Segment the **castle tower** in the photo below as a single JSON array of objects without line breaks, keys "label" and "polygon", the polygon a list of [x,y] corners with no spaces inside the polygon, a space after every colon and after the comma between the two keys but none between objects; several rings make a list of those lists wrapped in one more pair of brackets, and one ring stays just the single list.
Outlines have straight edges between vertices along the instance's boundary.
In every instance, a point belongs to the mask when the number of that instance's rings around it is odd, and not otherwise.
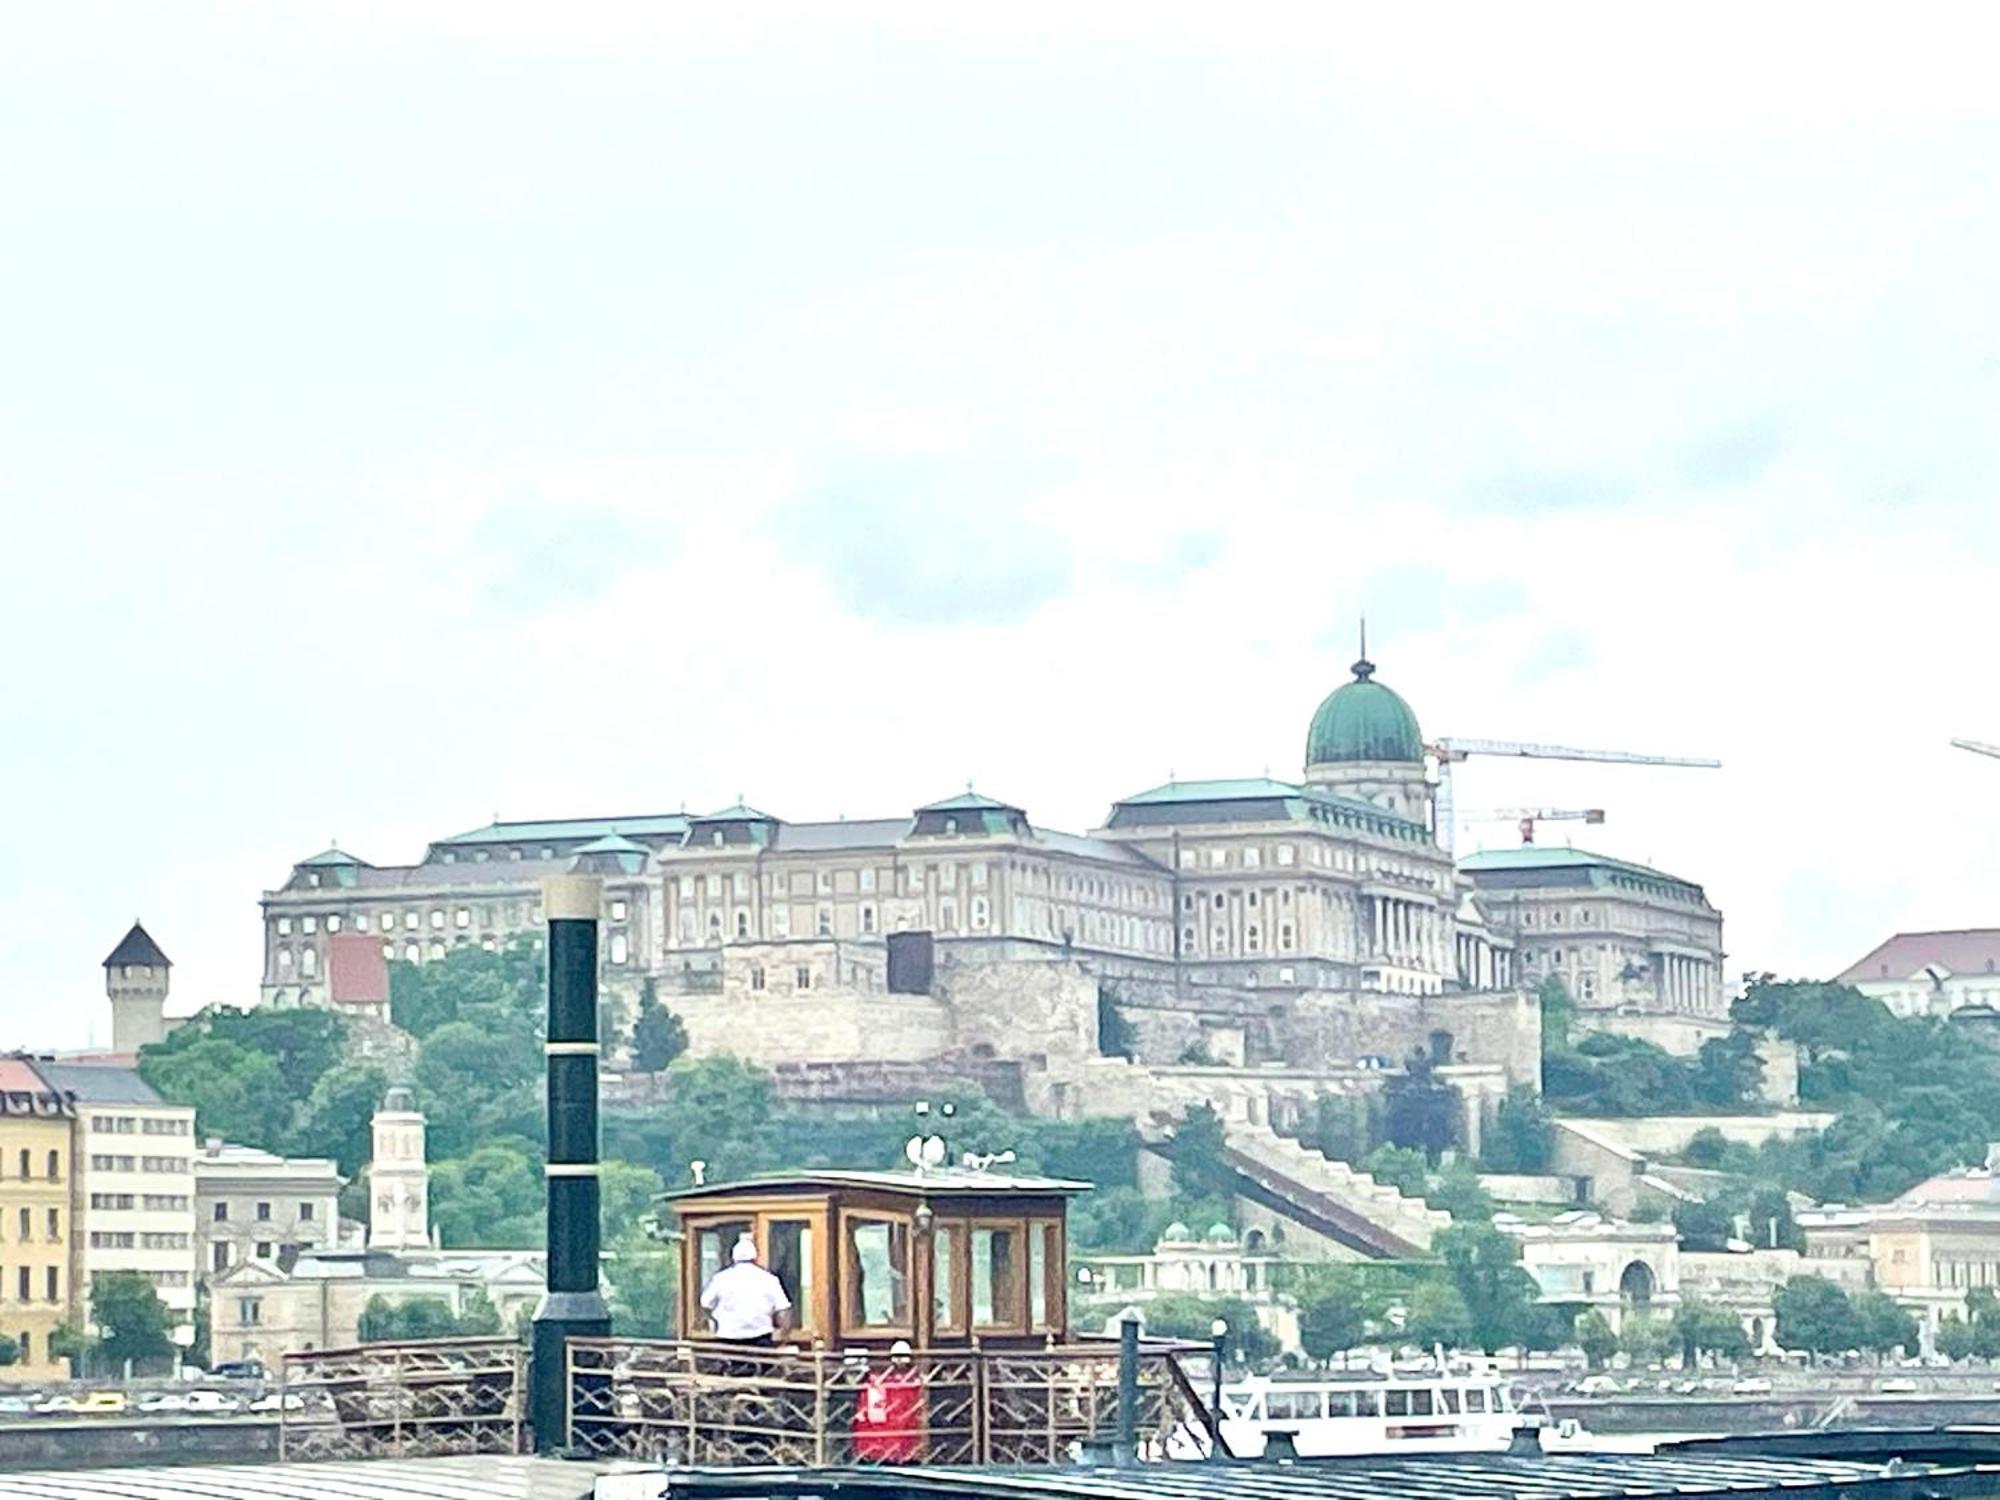
[{"label": "castle tower", "polygon": [[140,1047],[161,1040],[167,1029],[162,1010],[169,991],[171,962],[138,921],[104,961],[107,994],[113,1010],[113,1050],[122,1053],[137,1051]]},{"label": "castle tower", "polygon": [[370,1199],[368,1249],[396,1250],[420,1250],[429,1246],[428,1201],[428,1170],[425,1158],[425,1116],[415,1109],[412,1094],[406,1087],[391,1088],[372,1118],[372,1152],[369,1173]]}]

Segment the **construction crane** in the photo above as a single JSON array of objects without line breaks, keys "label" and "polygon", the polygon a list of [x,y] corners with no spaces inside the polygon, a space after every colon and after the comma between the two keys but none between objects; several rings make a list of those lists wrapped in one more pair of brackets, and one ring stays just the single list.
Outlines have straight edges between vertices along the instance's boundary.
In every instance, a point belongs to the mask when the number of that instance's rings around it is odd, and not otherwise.
[{"label": "construction crane", "polygon": [[1437,761],[1438,777],[1435,806],[1436,836],[1448,854],[1455,848],[1455,835],[1452,766],[1475,755],[1693,768],[1720,769],[1721,761],[1709,758],[1653,755],[1619,751],[1595,750],[1533,743],[1464,738],[1442,738],[1424,748]]},{"label": "construction crane", "polygon": [[1952,746],[1989,757],[2000,758],[2000,746],[1963,738],[1953,738],[1950,742]]},{"label": "construction crane", "polygon": [[1513,821],[1517,823],[1523,845],[1532,845],[1535,841],[1535,830],[1538,823],[1550,821],[1580,821],[1592,825],[1602,824],[1605,820],[1604,809],[1511,808],[1467,815],[1470,822]]}]

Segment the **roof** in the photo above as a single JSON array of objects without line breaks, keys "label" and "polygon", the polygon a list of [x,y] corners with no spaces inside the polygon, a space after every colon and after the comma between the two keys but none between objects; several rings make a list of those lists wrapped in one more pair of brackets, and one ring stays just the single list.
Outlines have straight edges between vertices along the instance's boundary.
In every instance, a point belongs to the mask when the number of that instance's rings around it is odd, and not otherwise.
[{"label": "roof", "polygon": [[545,841],[589,840],[616,833],[629,837],[681,837],[690,819],[684,814],[655,814],[608,817],[507,822],[497,821],[462,834],[433,841],[433,846],[472,844],[503,844]]},{"label": "roof", "polygon": [[1444,1454],[1427,1456],[1375,1456],[1290,1463],[1149,1463],[1126,1468],[1095,1466],[990,1469],[907,1467],[832,1470],[755,1468],[682,1471],[675,1474],[673,1493],[709,1497],[758,1496],[778,1500],[846,1494],[875,1497],[933,1495],[962,1500],[1351,1500],[1602,1500],[1625,1496],[1861,1495],[1877,1489],[1884,1495],[1990,1495],[1994,1472],[1963,1463],[1885,1465],[1881,1462],[1731,1454],[1563,1455]]},{"label": "roof", "polygon": [[[1475,852],[1458,859],[1459,870],[1476,878],[1481,874],[1516,875],[1565,872],[1584,877],[1592,884],[1621,879],[1674,887],[1700,898],[1703,890],[1698,884],[1648,866],[1580,849],[1526,844],[1516,848]],[[1527,879],[1504,882],[1513,885],[1535,884]]]},{"label": "roof", "polygon": [[1892,1201],[1896,1208],[1917,1208],[1927,1206],[1952,1207],[2000,1207],[2000,1178],[1987,1168],[1975,1167],[1936,1175],[1920,1182]]},{"label": "roof", "polygon": [[352,867],[366,866],[367,862],[335,846],[315,855],[297,862],[299,868]]},{"label": "roof", "polygon": [[1423,764],[1424,743],[1416,717],[1406,702],[1389,687],[1373,680],[1375,665],[1364,657],[1353,664],[1353,680],[1337,688],[1322,701],[1309,726],[1305,762],[1308,767],[1325,764],[1393,762]]},{"label": "roof", "polygon": [[1175,781],[1119,800],[1113,807],[1108,825],[1121,830],[1186,822],[1207,823],[1280,822],[1335,824],[1407,842],[1431,843],[1429,828],[1360,798],[1344,795],[1320,786],[1304,786],[1262,777]]},{"label": "roof", "polygon": [[133,926],[102,963],[107,968],[134,965],[161,967],[171,967],[171,962],[139,922],[135,921]]},{"label": "roof", "polygon": [[968,788],[967,792],[918,807],[917,812],[966,811],[1023,811],[1018,805],[991,798]]},{"label": "roof", "polygon": [[1290,797],[1298,794],[1299,788],[1294,784],[1263,777],[1182,781],[1174,781],[1119,800],[1119,805],[1145,805]]},{"label": "roof", "polygon": [[699,815],[689,821],[696,822],[737,821],[776,822],[781,821],[772,815],[748,806],[740,800],[718,811]]},{"label": "roof", "polygon": [[73,1105],[64,1092],[53,1088],[43,1080],[26,1058],[16,1055],[0,1057],[0,1114],[19,1115],[30,1114],[52,1116],[73,1114]]},{"label": "roof", "polygon": [[574,852],[578,855],[604,853],[645,855],[649,853],[647,848],[620,834],[610,833],[583,845]]},{"label": "roof", "polygon": [[1944,975],[2000,973],[2000,929],[1961,929],[1953,930],[1896,933],[1836,977],[1835,982],[1850,985],[1885,979],[1904,980],[1919,975],[1924,969],[1934,967]]},{"label": "roof", "polygon": [[52,1090],[73,1094],[81,1103],[166,1106],[167,1102],[131,1068],[35,1058],[30,1061],[34,1070]]},{"label": "roof", "polygon": [[862,1187],[921,1195],[925,1197],[1072,1194],[1090,1191],[1093,1184],[1076,1180],[949,1168],[919,1174],[907,1171],[827,1170],[767,1173],[729,1182],[671,1189],[661,1196],[669,1200],[778,1186]]},{"label": "roof", "polygon": [[780,852],[828,852],[849,849],[894,848],[909,829],[909,818],[894,818],[851,821],[781,823],[771,847]]}]

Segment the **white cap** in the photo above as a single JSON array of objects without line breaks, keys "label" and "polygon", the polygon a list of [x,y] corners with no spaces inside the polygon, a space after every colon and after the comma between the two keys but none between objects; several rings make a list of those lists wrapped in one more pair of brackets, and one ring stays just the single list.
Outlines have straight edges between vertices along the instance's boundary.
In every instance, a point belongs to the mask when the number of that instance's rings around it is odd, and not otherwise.
[{"label": "white cap", "polygon": [[741,1263],[755,1261],[757,1257],[757,1251],[754,1240],[749,1234],[739,1235],[732,1251],[732,1263]]},{"label": "white cap", "polygon": [[890,1346],[889,1353],[893,1356],[899,1355],[908,1356],[913,1352],[908,1340],[898,1339]]}]

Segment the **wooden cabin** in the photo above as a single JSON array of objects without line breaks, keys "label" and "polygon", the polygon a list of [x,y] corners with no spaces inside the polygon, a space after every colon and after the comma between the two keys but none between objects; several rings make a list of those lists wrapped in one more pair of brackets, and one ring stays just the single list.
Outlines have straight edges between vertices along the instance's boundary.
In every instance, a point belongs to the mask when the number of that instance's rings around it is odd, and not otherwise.
[{"label": "wooden cabin", "polygon": [[712,1337],[700,1297],[711,1276],[727,1265],[740,1235],[752,1236],[762,1265],[778,1277],[793,1305],[792,1324],[782,1337],[789,1344],[871,1348],[906,1339],[916,1350],[970,1346],[1036,1346],[1067,1340],[1066,1214],[1069,1197],[1090,1187],[1083,1182],[942,1168],[925,1171],[829,1171],[777,1175],[679,1190],[664,1195],[682,1223],[679,1329],[695,1341]]}]

